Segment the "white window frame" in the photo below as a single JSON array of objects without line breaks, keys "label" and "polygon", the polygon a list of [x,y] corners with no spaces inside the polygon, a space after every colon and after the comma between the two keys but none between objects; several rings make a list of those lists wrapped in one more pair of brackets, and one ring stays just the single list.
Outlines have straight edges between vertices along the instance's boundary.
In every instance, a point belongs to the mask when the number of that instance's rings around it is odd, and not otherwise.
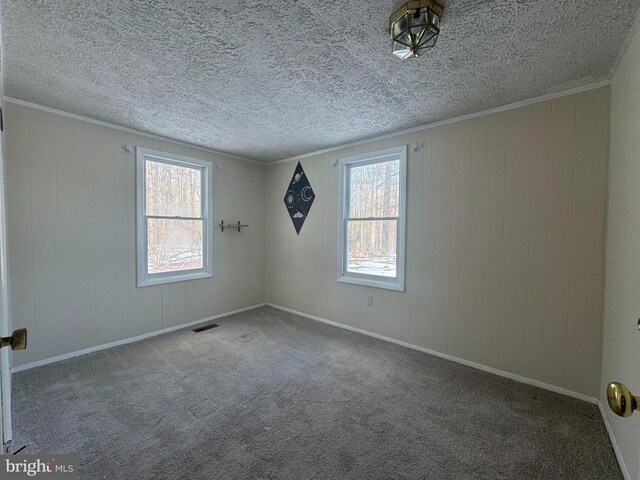
[{"label": "white window frame", "polygon": [[[339,190],[340,188],[338,219],[338,282],[353,284],[397,291],[405,291],[406,217],[406,193],[407,145],[345,158],[339,161]],[[400,183],[399,188],[399,208],[397,220],[396,257],[397,261],[395,278],[351,272],[347,271],[347,235],[348,231],[350,191],[350,171],[352,167],[384,162],[395,158],[399,160]],[[368,220],[385,220],[381,217],[372,217]],[[396,219],[396,217],[388,217],[388,219]]]},{"label": "white window frame", "polygon": [[[136,147],[136,230],[137,286],[141,287],[213,277],[213,223],[212,219],[213,211],[212,191],[213,179],[213,167],[211,162],[144,148]],[[147,222],[147,218],[181,219],[197,219],[203,221],[203,268],[195,270],[185,270],[170,272],[148,274],[148,265]],[[201,188],[202,210],[201,217],[189,217],[146,215],[146,187],[145,164],[147,160],[166,163],[172,165],[200,169],[202,173]]]}]

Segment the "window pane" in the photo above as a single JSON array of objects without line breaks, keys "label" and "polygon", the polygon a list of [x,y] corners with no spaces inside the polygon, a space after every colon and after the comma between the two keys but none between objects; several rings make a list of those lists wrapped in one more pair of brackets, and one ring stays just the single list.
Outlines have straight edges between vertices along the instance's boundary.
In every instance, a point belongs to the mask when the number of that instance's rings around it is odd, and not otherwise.
[{"label": "window pane", "polygon": [[201,169],[185,167],[147,160],[145,164],[146,188],[146,215],[194,217],[201,217],[202,212],[201,205]]},{"label": "window pane", "polygon": [[347,272],[372,275],[396,278],[396,256],[397,220],[392,220],[376,221],[348,221],[347,254]]},{"label": "window pane", "polygon": [[202,269],[204,264],[203,251],[203,222],[199,220],[158,219],[150,218],[147,220],[148,230],[148,274],[157,273]]},{"label": "window pane", "polygon": [[360,166],[350,167],[350,208],[349,217],[354,218],[385,217],[397,217],[399,213],[399,170],[400,164],[399,159]]}]

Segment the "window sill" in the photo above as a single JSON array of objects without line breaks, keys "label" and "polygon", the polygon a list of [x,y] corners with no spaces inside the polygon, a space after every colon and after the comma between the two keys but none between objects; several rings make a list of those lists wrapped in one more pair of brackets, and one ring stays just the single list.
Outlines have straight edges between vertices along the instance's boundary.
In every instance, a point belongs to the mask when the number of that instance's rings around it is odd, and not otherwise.
[{"label": "window sill", "polygon": [[341,276],[336,280],[340,283],[345,283],[388,290],[398,291],[405,292],[404,284],[400,284],[395,282],[389,282],[382,280],[378,280],[366,278],[359,278],[348,276]]},{"label": "window sill", "polygon": [[201,272],[189,273],[179,273],[171,276],[153,277],[147,278],[143,280],[138,281],[137,287],[144,287],[165,284],[199,279],[210,278],[213,276],[211,273],[205,272]]}]

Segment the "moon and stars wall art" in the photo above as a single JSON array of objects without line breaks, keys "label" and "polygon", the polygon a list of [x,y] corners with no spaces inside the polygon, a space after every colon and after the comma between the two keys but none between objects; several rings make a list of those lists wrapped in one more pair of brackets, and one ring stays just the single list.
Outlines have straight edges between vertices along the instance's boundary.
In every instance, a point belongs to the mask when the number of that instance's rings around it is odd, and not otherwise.
[{"label": "moon and stars wall art", "polygon": [[284,199],[285,204],[297,234],[299,234],[306,219],[315,198],[313,190],[300,162],[298,162]]}]

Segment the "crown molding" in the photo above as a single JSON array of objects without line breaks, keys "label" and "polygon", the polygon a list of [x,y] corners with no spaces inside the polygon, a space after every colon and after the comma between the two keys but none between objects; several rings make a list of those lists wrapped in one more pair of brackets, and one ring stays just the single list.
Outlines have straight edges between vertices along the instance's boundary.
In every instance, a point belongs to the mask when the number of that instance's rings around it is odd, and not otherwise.
[{"label": "crown molding", "polygon": [[455,117],[414,127],[383,135],[370,137],[364,139],[310,152],[296,156],[270,162],[260,161],[243,157],[159,135],[153,134],[71,113],[7,96],[2,97],[4,101],[102,126],[122,131],[168,142],[236,160],[258,165],[267,166],[296,161],[311,157],[365,144],[370,142],[383,140],[423,131],[436,127],[522,107],[588,91],[612,84],[611,79],[604,80],[521,101],[508,104],[470,114]]},{"label": "crown molding", "polygon": [[458,122],[496,113],[510,110],[567,96],[581,93],[600,88],[612,84],[611,79],[607,79],[578,87],[575,87],[557,92],[521,101],[490,109],[422,125],[379,136],[370,137],[365,139],[339,145],[280,160],[269,162],[264,162],[267,166],[296,161],[314,156],[333,152],[343,149],[357,146],[376,141],[388,139],[400,136],[423,131],[440,126]]},{"label": "crown molding", "polygon": [[265,162],[258,161],[205,147],[164,136],[141,131],[126,127],[67,112],[18,99],[8,96],[3,96],[3,101],[58,115],[109,128],[158,140],[166,141],[178,145],[202,151],[227,158],[264,166]]}]

